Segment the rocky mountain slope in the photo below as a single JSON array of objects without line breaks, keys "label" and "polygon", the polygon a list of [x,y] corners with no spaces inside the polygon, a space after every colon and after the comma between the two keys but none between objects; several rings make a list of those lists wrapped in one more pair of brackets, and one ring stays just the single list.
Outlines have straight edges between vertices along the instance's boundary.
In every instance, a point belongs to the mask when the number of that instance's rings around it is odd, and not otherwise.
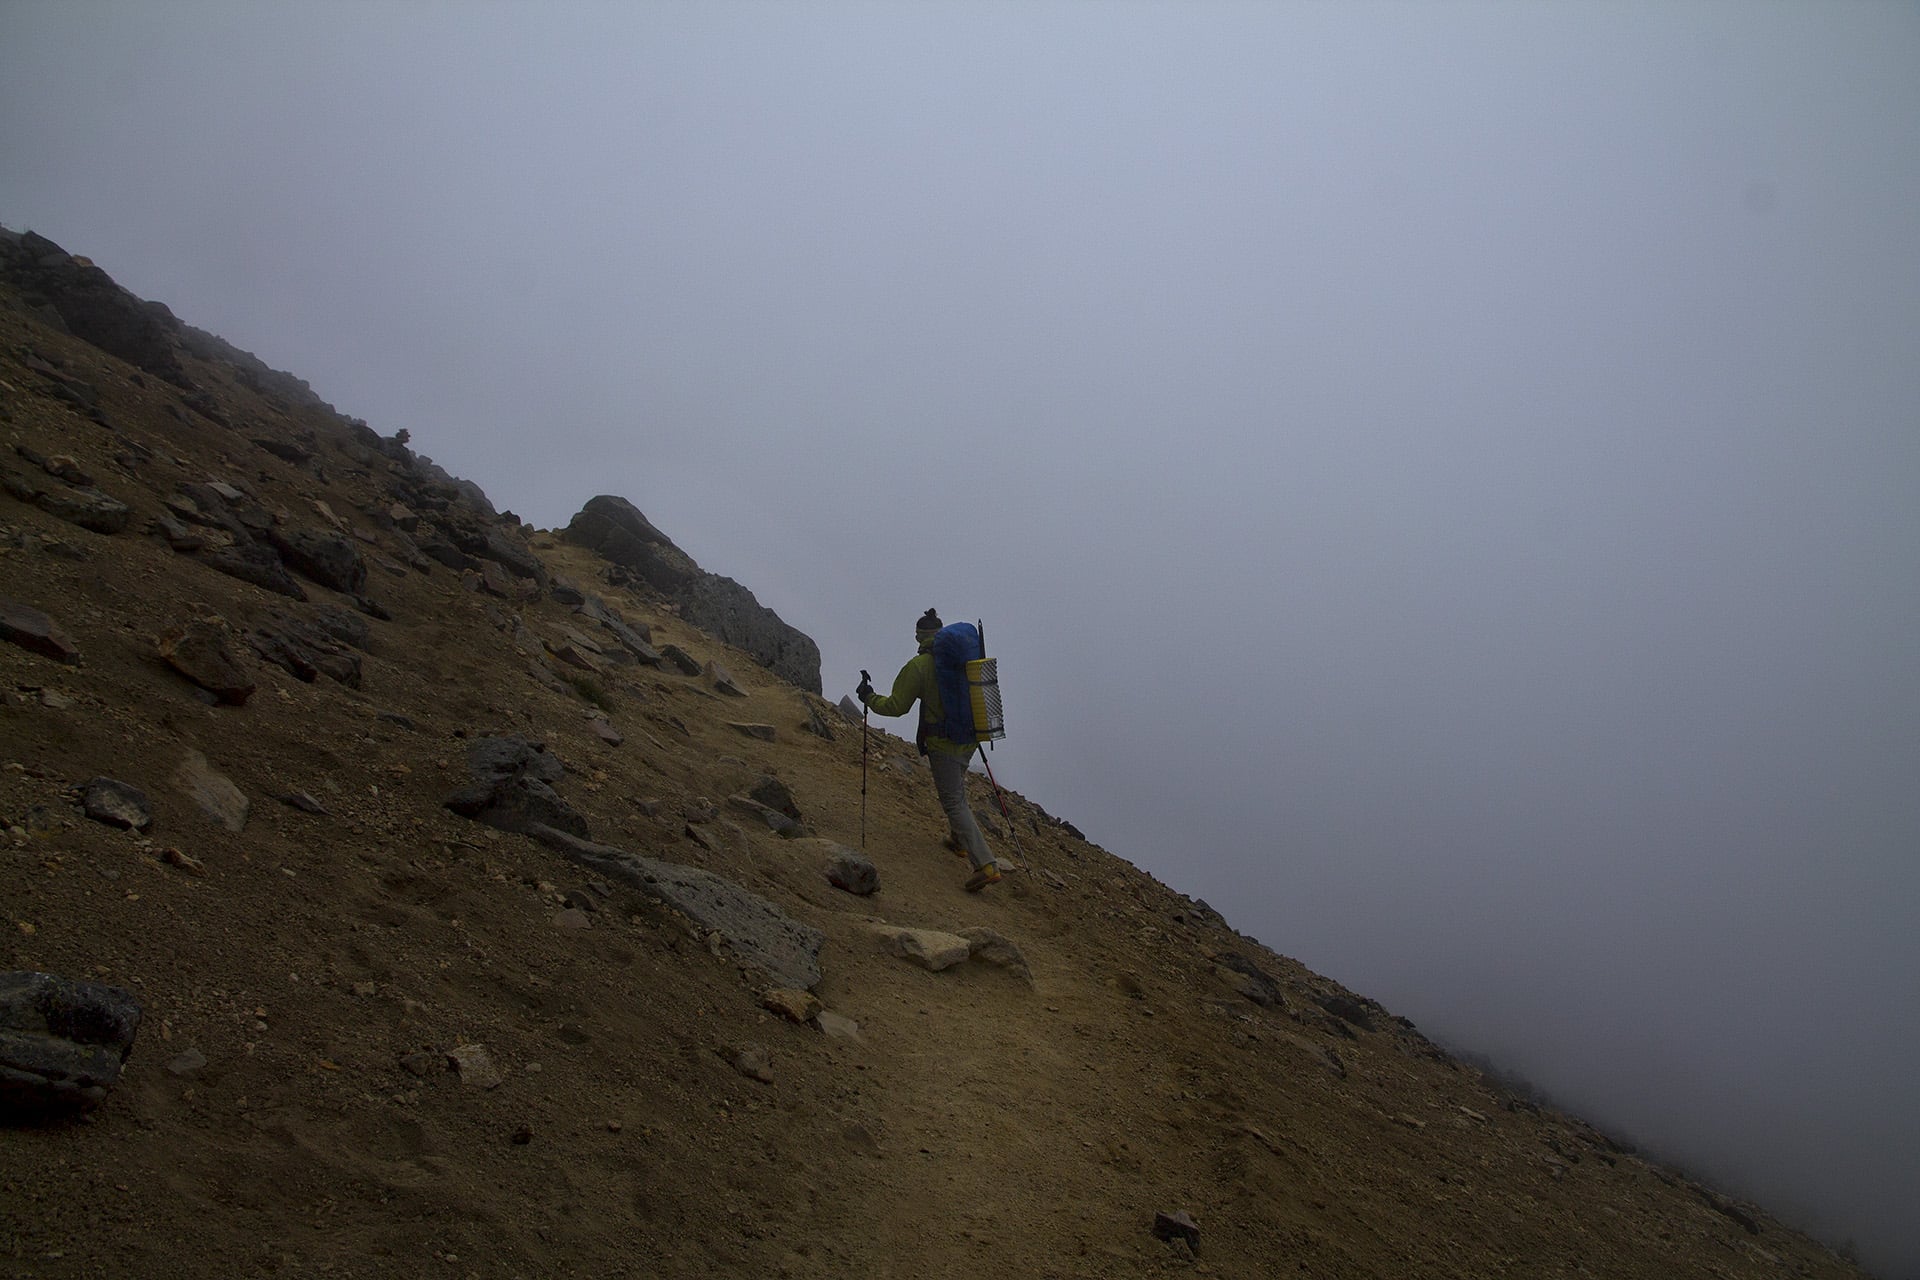
[{"label": "rocky mountain slope", "polygon": [[530,529],[406,447],[332,411],[302,383],[132,297],[46,240],[7,234],[0,241],[0,847],[4,968],[59,976],[74,1000],[125,999],[119,1022],[52,1030],[109,1041],[139,1011],[131,1052],[97,1106],[76,1112],[32,1065],[64,1050],[28,1001],[0,1002],[0,1259],[17,1276],[222,1275],[1128,1277],[1168,1273],[1322,1277],[1844,1277],[1855,1269],[1765,1215],[1625,1150],[1583,1122],[1513,1097],[1381,1008],[1271,951],[1016,795],[989,835],[1019,868],[980,896],[964,894],[924,769],[908,745],[822,701],[811,642],[690,561],[625,501],[596,499],[568,533]]}]

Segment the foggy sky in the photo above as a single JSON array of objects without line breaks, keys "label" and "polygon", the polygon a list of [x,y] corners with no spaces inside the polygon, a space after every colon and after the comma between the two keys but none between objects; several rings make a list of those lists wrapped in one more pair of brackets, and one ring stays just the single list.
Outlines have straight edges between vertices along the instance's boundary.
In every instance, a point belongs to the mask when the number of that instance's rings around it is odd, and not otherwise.
[{"label": "foggy sky", "polygon": [[1597,1122],[1859,1252],[1885,1276],[1920,1276],[1920,1109],[1912,1085],[1920,1033],[1920,12],[1913,4],[434,4],[48,3],[0,1],[0,224],[38,231],[370,420],[541,527],[561,526],[594,493],[625,495],[708,569],[736,578],[821,645],[830,698],[905,661],[919,612],[985,619],[1008,710],[998,777],[1267,944],[1525,1076]]}]

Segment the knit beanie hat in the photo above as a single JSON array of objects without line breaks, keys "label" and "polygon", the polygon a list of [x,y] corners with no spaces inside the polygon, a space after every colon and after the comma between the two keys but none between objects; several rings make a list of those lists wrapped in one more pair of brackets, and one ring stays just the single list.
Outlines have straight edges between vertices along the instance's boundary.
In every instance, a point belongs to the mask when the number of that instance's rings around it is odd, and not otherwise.
[{"label": "knit beanie hat", "polygon": [[934,609],[929,608],[916,624],[916,633],[942,630],[942,622]]}]

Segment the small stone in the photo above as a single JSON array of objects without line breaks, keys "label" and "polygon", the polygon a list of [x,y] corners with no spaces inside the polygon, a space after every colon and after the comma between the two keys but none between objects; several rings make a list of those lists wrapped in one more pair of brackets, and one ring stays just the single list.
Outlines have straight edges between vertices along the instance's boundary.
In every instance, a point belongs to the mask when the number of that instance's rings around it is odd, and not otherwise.
[{"label": "small stone", "polygon": [[777,777],[769,774],[761,777],[745,794],[760,803],[776,810],[797,821],[803,816],[789,787]]},{"label": "small stone", "polygon": [[224,629],[211,622],[196,620],[162,634],[157,644],[158,653],[174,670],[227,705],[243,705],[254,690],[256,685],[242,666],[238,655],[228,642]]},{"label": "small stone", "polygon": [[231,831],[238,832],[244,828],[250,811],[250,801],[229,779],[213,770],[204,756],[196,751],[190,751],[172,779],[176,787],[194,801],[203,813]]},{"label": "small stone", "polygon": [[1031,972],[1022,952],[1016,945],[993,930],[981,926],[961,930],[960,935],[967,940],[970,948],[970,958],[1007,969],[1022,977],[1031,978]]},{"label": "small stone", "polygon": [[352,984],[351,991],[354,996],[361,998],[371,998],[377,994],[377,985],[371,981],[363,981]]},{"label": "small stone", "polygon": [[591,717],[588,722],[589,730],[609,746],[618,747],[624,743],[624,736],[608,721],[602,717]]},{"label": "small stone", "polygon": [[493,1089],[503,1083],[503,1078],[484,1048],[476,1043],[457,1047],[448,1051],[446,1057],[450,1066],[459,1073],[463,1084],[484,1089]]},{"label": "small stone", "polygon": [[830,883],[843,890],[861,896],[871,895],[879,889],[878,871],[874,863],[858,852],[842,847],[832,853],[826,868],[826,876]]},{"label": "small stone", "polygon": [[676,645],[667,644],[659,651],[662,658],[668,663],[684,674],[691,676],[700,675],[703,669],[700,662]]},{"label": "small stone", "polygon": [[529,1125],[523,1124],[516,1128],[511,1137],[513,1145],[527,1145],[531,1143],[533,1136],[533,1131]]},{"label": "small stone", "polygon": [[448,1070],[450,1063],[445,1055],[422,1051],[417,1051],[402,1056],[399,1060],[401,1067],[416,1077],[425,1078],[439,1071]]},{"label": "small stone", "polygon": [[22,816],[21,829],[30,837],[42,837],[52,835],[62,829],[62,824],[56,811],[51,807],[43,805],[36,805],[29,808]]},{"label": "small stone", "polygon": [[550,651],[556,660],[564,664],[591,674],[601,673],[601,665],[595,658],[579,648],[569,643],[564,643],[558,646],[550,647]]},{"label": "small stone", "polygon": [[195,876],[204,876],[206,873],[204,865],[200,860],[174,847],[167,847],[162,852],[162,858],[168,864]]},{"label": "small stone", "polygon": [[194,532],[170,516],[155,516],[148,528],[166,539],[169,546],[181,553],[190,553],[204,549],[207,542],[203,534]]},{"label": "small stone", "polygon": [[120,828],[145,831],[152,823],[152,813],[145,793],[130,784],[102,776],[91,779],[84,785],[82,800],[84,811],[90,819]]},{"label": "small stone", "polygon": [[306,813],[329,817],[328,812],[322,804],[307,792],[299,791],[280,795],[274,797],[282,803]]},{"label": "small stone", "polygon": [[729,806],[756,819],[773,832],[787,838],[793,838],[806,834],[806,829],[791,817],[746,795],[735,795],[728,798]]},{"label": "small stone", "polygon": [[43,553],[57,558],[80,562],[90,559],[90,554],[85,548],[66,541],[51,539],[43,542],[41,549]]},{"label": "small stone", "polygon": [[854,1020],[833,1012],[822,1010],[813,1019],[814,1025],[824,1034],[831,1038],[856,1043],[862,1042],[858,1023]]},{"label": "small stone", "polygon": [[555,913],[552,922],[555,927],[570,930],[586,930],[592,927],[590,919],[584,911],[576,908],[568,908]]},{"label": "small stone", "polygon": [[764,1046],[748,1043],[732,1053],[731,1060],[735,1070],[741,1074],[764,1083],[773,1083],[774,1077],[770,1055]]},{"label": "small stone", "polygon": [[729,727],[748,737],[764,741],[772,742],[777,740],[777,731],[774,726],[761,723],[751,723],[729,722]]},{"label": "small stone", "polygon": [[786,988],[774,988],[762,993],[760,999],[761,1007],[778,1014],[794,1023],[806,1023],[822,1011],[821,1001],[809,992]]},{"label": "small stone", "polygon": [[91,487],[94,483],[93,478],[81,468],[77,461],[70,455],[55,455],[45,459],[40,465],[47,474],[64,482],[82,487]]},{"label": "small stone", "polygon": [[971,946],[966,938],[938,931],[879,925],[872,929],[892,954],[911,960],[932,971],[939,971],[967,961],[971,954]]},{"label": "small stone", "polygon": [[204,1069],[209,1064],[206,1056],[196,1048],[189,1047],[173,1057],[166,1065],[166,1071],[176,1076],[191,1076]]},{"label": "small stone", "polygon": [[1152,1232],[1158,1239],[1169,1241],[1180,1239],[1191,1249],[1198,1249],[1200,1232],[1198,1225],[1186,1211],[1157,1212]]},{"label": "small stone", "polygon": [[80,660],[77,648],[60,627],[46,614],[4,598],[0,598],[0,638],[60,662],[75,663]]},{"label": "small stone", "polygon": [[123,531],[131,521],[132,511],[126,504],[96,489],[85,487],[42,492],[34,500],[36,505],[54,516],[95,532],[110,535]]}]

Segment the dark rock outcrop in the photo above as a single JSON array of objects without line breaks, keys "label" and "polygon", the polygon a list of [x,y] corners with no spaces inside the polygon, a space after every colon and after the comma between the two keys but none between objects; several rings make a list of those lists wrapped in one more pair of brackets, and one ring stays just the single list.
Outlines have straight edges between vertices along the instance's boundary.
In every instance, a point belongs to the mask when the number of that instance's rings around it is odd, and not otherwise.
[{"label": "dark rock outcrop", "polygon": [[1226,953],[1216,957],[1218,964],[1235,975],[1233,985],[1250,1000],[1263,1007],[1286,1007],[1278,982],[1245,956],[1235,953]]},{"label": "dark rock outcrop", "polygon": [[1357,999],[1343,993],[1335,993],[1315,996],[1315,1003],[1328,1013],[1345,1023],[1369,1032],[1377,1030],[1373,1015],[1377,1012],[1384,1013],[1375,1002]]},{"label": "dark rock outcrop", "polygon": [[193,554],[198,561],[219,572],[275,593],[300,601],[308,600],[307,591],[291,576],[276,550],[262,543],[246,542],[224,547],[208,548]]},{"label": "dark rock outcrop", "polygon": [[53,242],[30,231],[16,237],[0,237],[0,277],[18,289],[28,304],[50,308],[69,333],[183,389],[192,386],[179,359],[181,324],[163,304],[141,300],[115,283],[103,269],[69,254]]},{"label": "dark rock outcrop", "polygon": [[290,568],[312,581],[340,592],[353,595],[364,591],[367,571],[365,564],[350,540],[342,534],[312,529],[281,530],[276,528],[269,531],[271,543]]},{"label": "dark rock outcrop", "polygon": [[759,603],[750,590],[729,578],[704,573],[677,597],[683,618],[724,642],[744,650],[771,671],[810,693],[821,693],[820,656],[817,644],[808,636],[785,623],[777,614]]},{"label": "dark rock outcrop", "polygon": [[277,615],[247,637],[249,645],[260,657],[308,684],[321,675],[350,688],[360,688],[362,678],[361,661],[347,646],[364,650],[368,644],[367,628],[356,616],[337,610],[322,610],[312,620]]},{"label": "dark rock outcrop", "polygon": [[685,588],[699,572],[698,566],[626,499],[609,495],[594,496],[569,524],[563,535],[567,541],[589,548],[615,564],[635,571],[647,583],[670,597]]},{"label": "dark rock outcrop", "polygon": [[732,579],[705,572],[625,499],[605,494],[591,499],[563,532],[566,540],[593,550],[679,605],[683,618],[724,642],[742,649],[769,670],[809,692],[821,693],[820,658],[817,644],[757,601],[752,592]]},{"label": "dark rock outcrop", "polygon": [[333,406],[314,393],[307,381],[285,372],[272,369],[252,353],[241,350],[219,337],[188,324],[181,324],[178,336],[181,346],[189,353],[205,361],[232,365],[242,385],[290,406],[317,409],[330,414],[335,412]]}]

